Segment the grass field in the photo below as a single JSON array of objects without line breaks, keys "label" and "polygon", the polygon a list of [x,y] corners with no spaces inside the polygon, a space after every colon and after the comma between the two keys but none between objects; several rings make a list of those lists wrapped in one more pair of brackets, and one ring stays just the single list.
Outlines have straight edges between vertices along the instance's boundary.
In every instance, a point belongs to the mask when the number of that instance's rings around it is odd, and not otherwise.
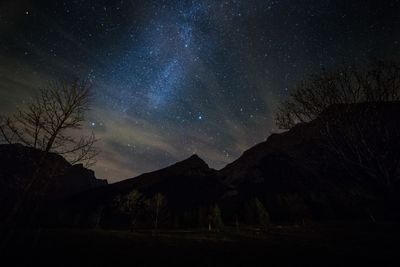
[{"label": "grass field", "polygon": [[233,229],[219,233],[210,233],[199,231],[161,231],[156,234],[144,231],[132,233],[123,231],[101,230],[55,229],[44,229],[32,232],[20,230],[15,233],[13,240],[9,242],[3,253],[1,266],[162,266],[400,266],[400,236],[399,225],[393,224],[338,224],[317,225],[306,227],[274,227],[268,234],[257,234],[252,231],[242,231],[238,233]]}]

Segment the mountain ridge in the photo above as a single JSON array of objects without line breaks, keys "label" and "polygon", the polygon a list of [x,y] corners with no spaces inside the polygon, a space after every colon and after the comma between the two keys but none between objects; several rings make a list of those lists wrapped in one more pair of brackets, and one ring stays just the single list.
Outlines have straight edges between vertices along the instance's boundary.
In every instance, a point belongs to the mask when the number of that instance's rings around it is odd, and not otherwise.
[{"label": "mountain ridge", "polygon": [[[161,192],[167,199],[170,210],[177,217],[219,204],[228,221],[233,221],[239,216],[242,221],[247,216],[244,212],[253,199],[258,198],[265,206],[274,221],[284,220],[295,221],[309,219],[317,220],[332,219],[370,218],[372,213],[375,217],[389,218],[400,218],[397,204],[400,199],[396,192],[400,192],[400,169],[396,164],[393,182],[389,188],[382,179],[377,179],[365,172],[363,168],[351,166],[343,166],[343,160],[333,153],[328,141],[347,142],[343,135],[357,122],[362,126],[362,137],[372,142],[368,149],[375,149],[378,157],[383,153],[390,152],[390,160],[395,161],[400,158],[399,148],[400,131],[397,118],[400,114],[400,101],[391,103],[374,103],[347,105],[334,105],[326,110],[317,118],[307,123],[300,124],[285,132],[269,136],[267,140],[248,149],[237,159],[219,171],[211,168],[197,155],[193,155],[181,161],[164,168],[115,183],[99,187],[92,188],[64,198],[58,209],[66,211],[72,217],[82,214],[88,216],[100,207],[105,207],[109,225],[115,211],[114,200],[119,196],[123,196],[134,190],[141,192],[147,199]],[[384,125],[387,136],[381,138],[380,126]],[[386,141],[384,149],[380,141]]]}]

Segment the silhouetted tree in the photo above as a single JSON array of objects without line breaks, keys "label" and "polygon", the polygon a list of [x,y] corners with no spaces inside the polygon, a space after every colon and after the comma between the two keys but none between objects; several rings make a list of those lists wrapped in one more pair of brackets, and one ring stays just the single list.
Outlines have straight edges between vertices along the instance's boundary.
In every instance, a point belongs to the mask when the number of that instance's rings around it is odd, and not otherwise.
[{"label": "silhouetted tree", "polygon": [[262,202],[257,198],[253,198],[244,206],[244,210],[245,220],[247,224],[261,227],[264,231],[268,229],[271,222],[270,221],[270,216]]},{"label": "silhouetted tree", "polygon": [[266,230],[269,228],[270,224],[270,217],[267,211],[261,201],[257,198],[254,199],[254,204],[256,212],[258,224],[265,230]]},{"label": "silhouetted tree", "polygon": [[[7,225],[13,225],[18,213],[30,213],[24,221],[29,224],[30,218],[35,218],[40,205],[42,196],[38,189],[45,190],[49,180],[55,174],[48,171],[50,168],[44,165],[49,152],[53,152],[63,156],[73,164],[79,162],[83,162],[89,165],[94,163],[94,159],[98,152],[94,146],[96,139],[93,133],[88,136],[81,136],[77,130],[81,130],[85,112],[89,109],[91,97],[91,85],[84,81],[76,80],[70,83],[64,82],[52,82],[46,87],[41,89],[37,95],[24,108],[18,108],[17,112],[10,116],[0,116],[0,134],[1,142],[5,142],[11,144],[17,143],[43,151],[40,157],[33,162],[34,169],[32,175],[32,177],[24,188],[20,198],[14,203],[14,207],[7,219]],[[33,185],[37,185],[37,190],[31,190]]]},{"label": "silhouetted tree", "polygon": [[277,200],[279,207],[282,211],[286,218],[283,218],[298,223],[303,223],[310,218],[310,212],[309,208],[302,197],[299,194],[295,193],[282,193],[277,196]]},{"label": "silhouetted tree", "polygon": [[150,216],[152,219],[154,225],[154,229],[157,230],[159,225],[159,222],[166,217],[167,213],[166,207],[167,201],[165,197],[165,196],[160,193],[156,193],[152,198],[145,201],[145,204]]},{"label": "silhouetted tree", "polygon": [[198,222],[198,226],[200,229],[204,229],[207,223],[207,218],[206,213],[207,215],[207,210],[201,207],[199,209],[198,207],[198,212],[197,216]]},{"label": "silhouetted tree", "polygon": [[210,212],[209,219],[209,231],[213,230],[214,229],[215,231],[219,231],[224,227],[222,218],[221,211],[218,205],[214,205],[216,206],[212,207]]},{"label": "silhouetted tree", "polygon": [[142,194],[138,191],[137,190],[133,190],[124,196],[117,196],[114,201],[115,206],[117,207],[119,211],[128,216],[130,229],[132,231],[141,212],[143,207],[143,198]]},{"label": "silhouetted tree", "polygon": [[235,224],[236,230],[239,234],[240,231],[240,228],[238,215],[235,215]]},{"label": "silhouetted tree", "polygon": [[324,120],[325,127],[321,132],[324,138],[327,151],[331,152],[337,158],[339,163],[344,167],[346,171],[354,175],[364,175],[371,178],[379,185],[389,188],[400,179],[398,173],[400,169],[400,136],[400,128],[398,125],[398,117],[396,112],[399,110],[395,108],[390,111],[390,106],[386,105],[386,109],[390,112],[384,112],[380,103],[370,103],[372,104],[360,106],[338,107],[347,112],[339,112],[334,117]]},{"label": "silhouetted tree", "polygon": [[254,201],[248,201],[244,206],[244,220],[247,225],[252,225],[256,224],[256,217],[255,212]]},{"label": "silhouetted tree", "polygon": [[[388,102],[400,100],[400,64],[393,62],[388,62],[376,60],[364,67],[356,66],[346,66],[334,71],[325,71],[319,75],[315,75],[304,81],[293,91],[288,100],[282,103],[276,115],[276,124],[282,128],[289,128],[298,123],[310,121],[318,116],[318,122],[323,125],[320,131],[323,150],[334,156],[332,159],[349,174],[365,178],[369,178],[388,193],[392,192],[392,185],[399,180],[400,158],[400,130],[398,123],[396,104]],[[384,110],[391,110],[389,113]]]},{"label": "silhouetted tree", "polygon": [[91,215],[92,223],[92,224],[94,227],[95,228],[99,228],[101,224],[101,222],[103,215],[104,208],[103,206],[99,206],[95,208]]},{"label": "silhouetted tree", "polygon": [[324,71],[317,75],[313,75],[299,84],[295,90],[291,93],[289,98],[281,103],[275,116],[276,124],[283,129],[289,129],[298,123],[307,122],[314,119],[323,111],[328,107],[334,104],[343,104],[367,102],[379,102],[400,100],[400,65],[394,62],[388,62],[375,60],[365,67],[354,66],[345,66],[333,71]]},{"label": "silhouetted tree", "polygon": [[18,143],[41,150],[45,152],[54,152],[63,156],[73,164],[79,162],[84,162],[88,165],[92,164],[97,152],[94,146],[96,139],[93,133],[88,136],[81,136],[75,130],[81,130],[84,119],[84,114],[89,108],[91,97],[91,88],[90,84],[84,81],[75,80],[71,83],[61,82],[52,82],[46,87],[40,90],[39,94],[29,103],[23,108],[17,110],[16,114],[8,117],[1,116],[0,121],[0,131],[3,141],[11,144]]}]

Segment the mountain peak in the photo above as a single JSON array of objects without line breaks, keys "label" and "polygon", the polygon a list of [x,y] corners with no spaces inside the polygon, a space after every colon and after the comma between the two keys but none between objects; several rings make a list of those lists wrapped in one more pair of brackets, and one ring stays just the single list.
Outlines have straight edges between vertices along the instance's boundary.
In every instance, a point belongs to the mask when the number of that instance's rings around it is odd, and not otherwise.
[{"label": "mountain peak", "polygon": [[200,158],[197,154],[193,154],[193,155],[186,159],[182,161],[177,163],[177,164],[182,165],[188,166],[191,168],[204,168],[208,169],[209,167],[204,160]]},{"label": "mountain peak", "polygon": [[201,173],[208,172],[210,169],[206,162],[197,155],[193,153],[193,155],[186,159],[176,163],[166,168],[169,171],[182,174],[183,173],[187,174],[190,173]]},{"label": "mountain peak", "polygon": [[187,159],[187,160],[196,161],[200,161],[205,162],[196,154],[194,154]]}]

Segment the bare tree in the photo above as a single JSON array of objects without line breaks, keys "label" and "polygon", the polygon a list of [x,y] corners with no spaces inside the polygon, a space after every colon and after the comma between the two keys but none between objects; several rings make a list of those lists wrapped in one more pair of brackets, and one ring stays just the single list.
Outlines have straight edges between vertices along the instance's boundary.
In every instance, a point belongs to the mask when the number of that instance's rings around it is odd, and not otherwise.
[{"label": "bare tree", "polygon": [[324,127],[321,133],[328,152],[332,152],[336,157],[341,165],[349,172],[355,175],[360,174],[366,175],[372,179],[379,185],[388,188],[399,179],[400,163],[400,132],[397,115],[400,110],[396,104],[383,106],[379,103],[372,104],[343,106],[336,106],[343,112],[335,112],[335,117],[323,119]]},{"label": "bare tree", "polygon": [[323,111],[328,107],[334,104],[343,104],[367,102],[374,102],[393,101],[400,100],[400,65],[394,62],[388,62],[375,60],[365,67],[355,66],[345,66],[333,71],[324,71],[318,75],[312,75],[306,80],[301,82],[286,101],[282,102],[276,114],[275,120],[277,125],[283,129],[288,129],[299,123],[306,122],[314,119]]},{"label": "bare tree", "polygon": [[12,209],[5,223],[7,230],[7,234],[0,245],[0,249],[7,244],[8,240],[12,237],[19,212],[27,224],[31,223],[36,215],[42,201],[41,190],[32,190],[34,185],[44,190],[53,174],[48,172],[48,168],[44,168],[49,152],[53,152],[63,156],[73,164],[79,162],[84,162],[89,165],[94,163],[94,159],[98,152],[94,146],[96,139],[93,133],[88,136],[82,136],[76,131],[82,129],[85,113],[89,108],[91,97],[91,85],[85,81],[76,80],[70,83],[64,82],[52,82],[46,87],[41,89],[31,102],[27,104],[24,108],[18,108],[17,112],[10,116],[0,116],[0,135],[1,141],[11,144],[17,143],[43,151],[40,157],[33,162],[35,167],[31,178],[23,188],[23,192],[19,198],[14,204]]},{"label": "bare tree", "polygon": [[[282,128],[292,128],[295,124],[315,120],[320,126],[320,140],[324,151],[329,155],[330,165],[340,167],[343,172],[354,177],[353,181],[363,181],[367,180],[390,198],[399,179],[400,169],[400,130],[398,126],[398,121],[400,93],[400,65],[394,62],[374,61],[364,67],[346,66],[334,71],[329,72],[325,71],[321,74],[312,76],[300,84],[287,101],[283,102],[276,116],[276,124]],[[366,213],[374,220],[372,212],[366,203]]]},{"label": "bare tree", "polygon": [[41,150],[47,153],[54,152],[63,156],[73,164],[79,162],[84,162],[88,165],[94,163],[94,157],[98,154],[93,144],[97,141],[93,132],[88,136],[82,136],[77,134],[76,130],[80,130],[84,121],[84,114],[89,108],[91,97],[91,85],[85,81],[76,80],[71,83],[61,82],[52,82],[46,87],[40,90],[39,94],[25,108],[17,110],[16,114],[9,117],[0,117],[0,131],[3,141],[10,143],[18,143]]},{"label": "bare tree", "polygon": [[161,219],[166,216],[166,204],[167,202],[165,196],[160,193],[156,193],[151,199],[149,199],[145,202],[146,206],[147,209],[154,223],[154,229],[157,230]]},{"label": "bare tree", "polygon": [[[383,193],[390,203],[394,203],[397,195],[396,188],[400,180],[400,130],[398,126],[398,115],[400,112],[399,102],[393,103],[369,103],[353,105],[338,105],[330,108],[334,109],[331,117],[322,119],[323,127],[321,131],[322,143],[326,152],[330,153],[333,157],[330,158],[330,163],[339,167],[346,174],[353,177],[352,181],[361,185],[370,184],[374,186],[374,191]],[[363,189],[351,190],[349,195],[352,201],[362,207],[362,212],[369,217],[372,222],[376,221],[374,214],[373,203],[374,196],[367,193],[359,193]],[[339,109],[342,112],[334,112]]]}]

